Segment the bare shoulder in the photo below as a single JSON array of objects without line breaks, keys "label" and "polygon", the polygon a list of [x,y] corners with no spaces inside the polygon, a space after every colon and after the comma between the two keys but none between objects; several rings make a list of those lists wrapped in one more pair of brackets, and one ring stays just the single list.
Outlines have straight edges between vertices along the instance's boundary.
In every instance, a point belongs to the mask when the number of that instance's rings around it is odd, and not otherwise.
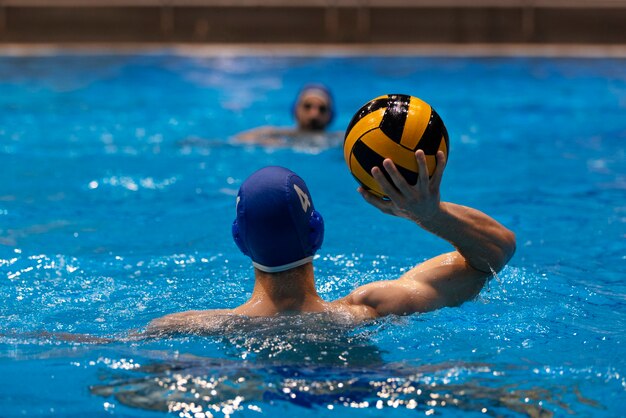
[{"label": "bare shoulder", "polygon": [[278,127],[274,126],[261,126],[263,127],[254,128],[250,130],[239,133],[233,138],[235,142],[246,143],[253,143],[267,145],[280,145],[285,143],[284,137],[296,134],[298,132],[291,128]]},{"label": "bare shoulder", "polygon": [[202,310],[188,311],[171,314],[152,320],[148,325],[146,329],[147,334],[156,336],[161,335],[182,333],[201,334],[209,334],[218,332],[223,328],[226,321],[235,314],[231,309],[218,309],[214,310]]}]

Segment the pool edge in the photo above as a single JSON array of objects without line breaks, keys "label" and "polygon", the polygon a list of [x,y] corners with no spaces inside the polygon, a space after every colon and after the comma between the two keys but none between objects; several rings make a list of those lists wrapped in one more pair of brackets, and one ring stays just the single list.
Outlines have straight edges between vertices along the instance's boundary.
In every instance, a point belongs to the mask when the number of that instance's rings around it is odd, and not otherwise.
[{"label": "pool edge", "polygon": [[433,56],[456,57],[548,57],[571,58],[626,58],[626,45],[560,44],[422,44],[417,45],[403,44],[332,44],[328,45],[308,44],[218,44],[204,45],[180,43],[176,44],[167,43],[155,44],[132,43],[121,45],[113,45],[105,43],[76,44],[72,43],[35,43],[29,44],[0,44],[0,56],[48,56],[64,54],[113,55],[172,55],[205,57],[242,55],[249,56],[372,56]]}]

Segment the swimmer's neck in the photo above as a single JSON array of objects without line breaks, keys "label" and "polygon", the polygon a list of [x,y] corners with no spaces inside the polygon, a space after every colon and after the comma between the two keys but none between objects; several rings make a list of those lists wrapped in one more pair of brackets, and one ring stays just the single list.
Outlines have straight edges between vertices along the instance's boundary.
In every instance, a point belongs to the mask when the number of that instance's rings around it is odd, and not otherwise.
[{"label": "swimmer's neck", "polygon": [[308,263],[302,266],[281,273],[265,273],[255,268],[255,285],[250,300],[235,310],[241,310],[241,313],[254,316],[265,315],[272,315],[291,312],[319,312],[325,310],[326,303],[320,297],[315,288],[314,275],[312,263]]}]

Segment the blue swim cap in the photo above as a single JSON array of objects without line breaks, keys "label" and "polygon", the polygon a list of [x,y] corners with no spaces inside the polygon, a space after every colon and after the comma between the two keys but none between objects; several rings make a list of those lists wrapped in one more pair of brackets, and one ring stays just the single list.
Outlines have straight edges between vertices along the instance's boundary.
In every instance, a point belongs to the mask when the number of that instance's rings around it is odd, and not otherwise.
[{"label": "blue swim cap", "polygon": [[308,263],[312,260],[315,253],[322,245],[324,232],[323,218],[314,208],[308,188],[302,179],[292,171],[282,167],[270,166],[259,170],[252,174],[241,186],[237,197],[236,218],[232,226],[232,233],[236,244],[243,253],[251,258],[254,266],[262,271],[271,273],[283,271]]}]

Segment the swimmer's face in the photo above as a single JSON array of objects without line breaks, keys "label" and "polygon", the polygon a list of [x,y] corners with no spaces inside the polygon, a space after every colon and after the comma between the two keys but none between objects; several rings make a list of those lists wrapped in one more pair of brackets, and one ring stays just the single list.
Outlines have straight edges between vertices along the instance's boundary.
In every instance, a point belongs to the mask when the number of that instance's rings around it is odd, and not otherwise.
[{"label": "swimmer's face", "polygon": [[297,103],[295,115],[299,129],[311,131],[321,131],[325,129],[329,123],[331,118],[330,102],[317,95],[310,95],[304,94]]}]

